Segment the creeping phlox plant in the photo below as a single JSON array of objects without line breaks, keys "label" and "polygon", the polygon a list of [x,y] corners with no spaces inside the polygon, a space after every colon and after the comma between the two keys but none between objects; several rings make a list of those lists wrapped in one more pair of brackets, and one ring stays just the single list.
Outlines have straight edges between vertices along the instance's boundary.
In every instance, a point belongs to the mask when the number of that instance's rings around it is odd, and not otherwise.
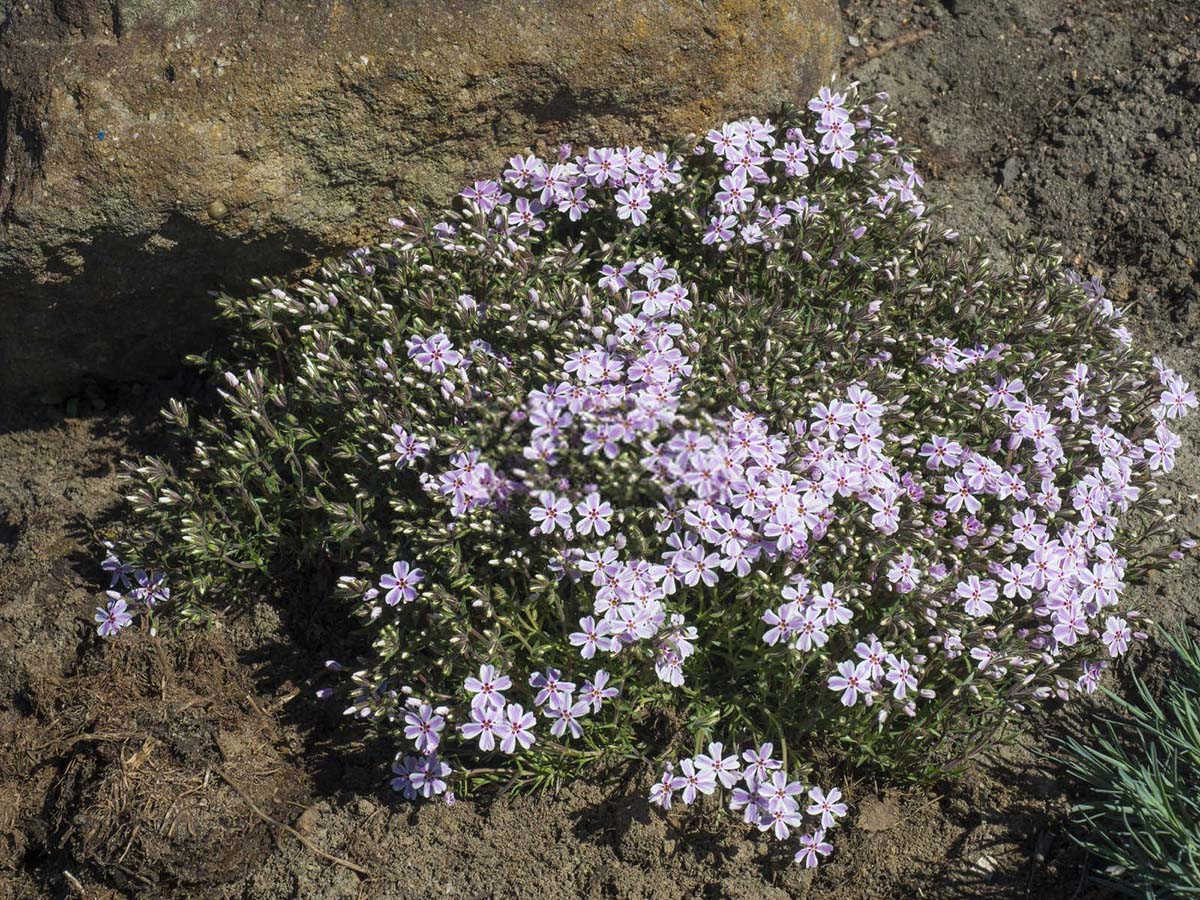
[{"label": "creeping phlox plant", "polygon": [[[439,221],[393,220],[395,240],[358,250],[293,287],[260,280],[256,297],[220,300],[236,336],[231,357],[209,363],[222,382],[220,415],[194,424],[182,403],[165,412],[194,448],[181,472],[152,457],[128,468],[136,520],[121,546],[172,575],[171,609],[191,618],[289,579],[283,600],[331,591],[355,611],[368,652],[347,673],[345,711],[399,742],[392,785],[405,796],[429,798],[489,782],[539,786],[626,762],[673,759],[649,794],[663,808],[723,790],[745,821],[783,841],[798,832],[797,861],[810,867],[831,850],[825,836],[847,810],[838,789],[817,784],[840,767],[866,764],[901,777],[928,777],[987,741],[1015,709],[1095,690],[1105,667],[1143,633],[1123,589],[1180,551],[1165,523],[1153,478],[1171,468],[1179,442],[1170,425],[1197,403],[1181,377],[1138,351],[1100,285],[1065,270],[1047,245],[1028,244],[1014,266],[997,268],[971,243],[931,228],[916,167],[893,137],[883,94],[859,104],[854,86],[842,94],[825,88],[805,108],[723,125],[694,146],[602,148],[513,157],[501,179],[476,181]],[[102,626],[112,632],[124,621],[115,598]]]}]

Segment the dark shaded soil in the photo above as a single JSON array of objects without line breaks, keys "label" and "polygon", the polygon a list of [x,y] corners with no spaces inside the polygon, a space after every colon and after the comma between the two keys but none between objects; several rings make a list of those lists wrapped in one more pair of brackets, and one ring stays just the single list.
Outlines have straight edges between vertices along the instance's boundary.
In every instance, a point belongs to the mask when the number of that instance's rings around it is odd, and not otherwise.
[{"label": "dark shaded soil", "polygon": [[[739,827],[651,813],[644,799],[645,784],[577,787],[559,797],[509,798],[412,808],[394,802],[382,779],[387,748],[365,746],[335,713],[310,699],[322,635],[283,623],[268,606],[219,630],[172,642],[130,639],[101,646],[90,619],[101,585],[90,529],[121,513],[115,489],[118,460],[156,449],[155,410],[190,385],[180,379],[113,391],[100,386],[66,406],[9,412],[0,431],[0,897],[315,897],[502,896],[735,897],[1094,897],[1087,860],[1066,839],[1067,794],[1047,756],[1049,733],[1073,726],[1063,715],[1038,724],[1010,751],[927,793],[849,784],[856,817],[816,879],[768,857],[766,844]],[[846,72],[894,95],[910,137],[923,148],[931,193],[950,204],[949,222],[994,244],[1006,229],[1053,236],[1078,268],[1103,277],[1114,297],[1135,310],[1134,330],[1195,384],[1200,378],[1195,345],[1200,315],[1200,27],[1194,3],[1061,0],[849,0]],[[1197,621],[1200,572],[1194,561],[1141,591],[1142,607],[1162,622]],[[1195,530],[1200,521],[1197,425],[1192,420],[1171,486],[1181,520]],[[369,871],[366,876],[314,853],[313,846]],[[307,846],[274,823],[285,823],[311,842]]]}]

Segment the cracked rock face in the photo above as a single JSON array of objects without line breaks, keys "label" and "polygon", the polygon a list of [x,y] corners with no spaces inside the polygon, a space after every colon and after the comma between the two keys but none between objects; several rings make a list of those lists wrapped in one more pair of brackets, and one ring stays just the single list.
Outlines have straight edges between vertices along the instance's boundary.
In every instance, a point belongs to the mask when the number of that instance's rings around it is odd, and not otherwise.
[{"label": "cracked rock face", "polygon": [[315,260],[382,238],[385,220],[408,204],[445,203],[466,181],[498,172],[508,155],[528,147],[545,152],[562,140],[582,145],[656,141],[696,131],[734,116],[769,113],[782,99],[802,100],[831,75],[842,34],[835,0],[546,0],[3,0],[0,22],[0,402],[60,401],[88,381],[141,380],[177,367],[183,354],[204,349],[215,337],[210,291],[242,292],[254,275],[296,273]]}]

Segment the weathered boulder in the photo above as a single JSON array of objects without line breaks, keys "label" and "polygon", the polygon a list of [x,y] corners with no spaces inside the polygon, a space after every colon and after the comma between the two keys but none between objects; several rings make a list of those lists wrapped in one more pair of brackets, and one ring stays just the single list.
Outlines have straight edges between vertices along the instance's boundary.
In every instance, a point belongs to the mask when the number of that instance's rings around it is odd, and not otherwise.
[{"label": "weathered boulder", "polygon": [[87,380],[135,380],[166,371],[214,337],[210,290],[241,291],[253,275],[294,273],[311,260],[375,240],[405,203],[445,202],[467,179],[496,172],[506,155],[526,147],[655,140],[699,129],[733,115],[763,112],[785,98],[803,98],[832,73],[841,31],[836,0],[494,0],[5,0],[0,43],[0,402],[61,399]]}]

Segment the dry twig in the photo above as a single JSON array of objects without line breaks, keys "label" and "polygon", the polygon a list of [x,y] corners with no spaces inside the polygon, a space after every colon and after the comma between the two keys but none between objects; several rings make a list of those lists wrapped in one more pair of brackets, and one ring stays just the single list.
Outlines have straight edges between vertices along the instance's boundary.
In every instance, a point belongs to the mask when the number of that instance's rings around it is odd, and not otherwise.
[{"label": "dry twig", "polygon": [[899,34],[894,38],[875,44],[858,53],[850,54],[846,61],[850,67],[860,65],[894,50],[916,42],[934,33],[935,28],[924,28]]},{"label": "dry twig", "polygon": [[264,821],[288,833],[297,839],[313,853],[329,861],[366,876],[370,875],[369,870],[349,860],[329,854],[317,846],[310,840],[289,825],[278,821],[269,816],[261,810],[257,806],[221,769],[212,769],[251,809],[258,816]]},{"label": "dry twig", "polygon": [[78,892],[79,897],[86,898],[87,894],[81,882],[69,871],[64,869],[62,874],[64,878],[74,890]]}]

